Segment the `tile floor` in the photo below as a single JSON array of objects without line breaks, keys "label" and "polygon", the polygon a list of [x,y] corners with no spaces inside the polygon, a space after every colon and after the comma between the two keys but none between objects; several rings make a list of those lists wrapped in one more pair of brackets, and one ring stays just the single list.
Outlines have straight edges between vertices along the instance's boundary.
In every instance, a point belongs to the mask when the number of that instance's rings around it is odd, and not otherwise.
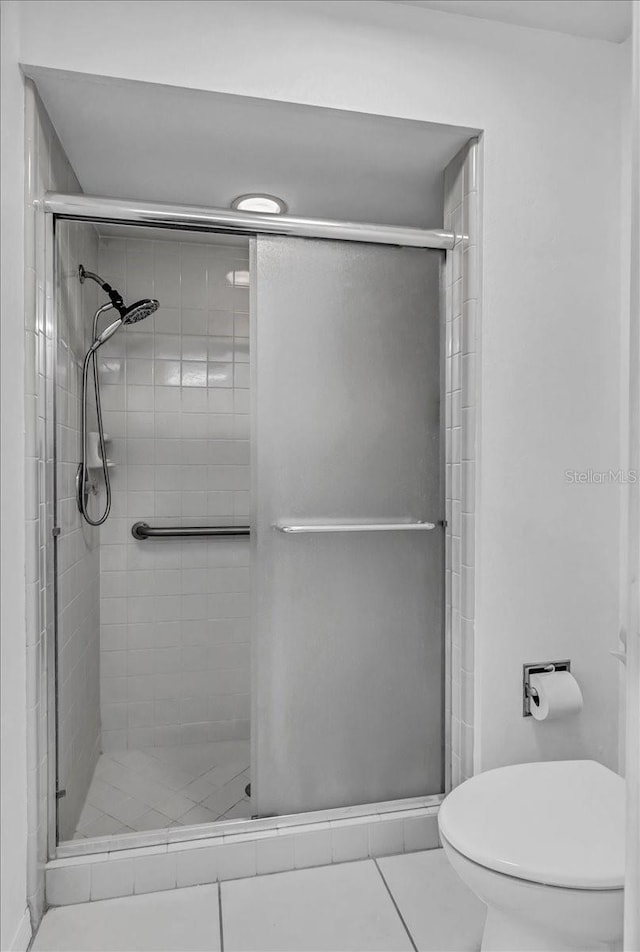
[{"label": "tile floor", "polygon": [[366,950],[436,952],[477,952],[480,948],[486,907],[457,879],[441,849],[254,877],[210,886],[200,886],[52,909],[46,914],[32,947],[33,952],[120,952],[213,952],[220,949],[229,952],[320,952],[360,952]]},{"label": "tile floor", "polygon": [[247,818],[251,817],[251,803],[244,793],[249,779],[249,740],[167,747],[150,747],[139,750],[116,751],[100,755],[74,838],[82,838],[212,822],[220,819]]}]

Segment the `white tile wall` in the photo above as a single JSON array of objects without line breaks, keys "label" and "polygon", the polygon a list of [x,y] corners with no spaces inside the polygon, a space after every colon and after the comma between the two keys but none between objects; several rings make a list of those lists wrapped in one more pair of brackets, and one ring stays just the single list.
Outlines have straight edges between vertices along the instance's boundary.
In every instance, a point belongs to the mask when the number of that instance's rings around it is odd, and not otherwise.
[{"label": "white tile wall", "polygon": [[27,665],[28,845],[27,854],[28,900],[33,926],[37,925],[44,909],[44,867],[48,851],[48,735],[47,646],[53,643],[53,567],[51,530],[53,526],[53,427],[51,409],[53,405],[52,369],[55,357],[51,323],[47,321],[53,298],[53,276],[47,273],[45,254],[45,219],[40,200],[47,190],[79,193],[81,189],[32,82],[27,81],[25,88],[25,321],[26,347],[25,382],[26,413],[25,453],[28,478],[26,513],[27,545],[26,571],[27,633]]},{"label": "white tile wall", "polygon": [[[58,623],[58,732],[59,786],[67,792],[59,802],[59,837],[64,840],[73,836],[100,751],[99,659],[100,655],[100,569],[99,530],[85,524],[78,510],[75,497],[76,468],[80,457],[81,372],[84,355],[91,342],[91,319],[97,305],[97,286],[92,282],[79,283],[77,266],[81,263],[92,272],[97,267],[98,237],[93,225],[60,221],[57,232],[58,266],[56,383],[56,420],[57,524],[60,530],[57,542]],[[91,394],[89,419],[95,419],[95,405]]]},{"label": "white tile wall", "polygon": [[478,262],[480,241],[479,143],[472,139],[445,170],[445,228],[456,232],[454,251],[448,253],[445,278],[446,296],[446,418],[447,516],[446,619],[450,652],[447,661],[450,705],[445,716],[448,780],[453,787],[473,774],[474,678],[474,572],[476,479],[477,475],[476,436],[478,407],[477,364],[479,357],[479,331],[480,303]]},{"label": "white tile wall", "polygon": [[105,430],[111,437],[113,512],[101,531],[101,694],[104,750],[239,739],[249,737],[249,542],[243,539],[134,541],[130,529],[138,519],[157,525],[247,525],[249,509],[248,326],[248,246],[233,244],[104,237],[100,240],[99,273],[130,300],[155,296],[162,306],[153,316],[115,335],[100,352]]}]

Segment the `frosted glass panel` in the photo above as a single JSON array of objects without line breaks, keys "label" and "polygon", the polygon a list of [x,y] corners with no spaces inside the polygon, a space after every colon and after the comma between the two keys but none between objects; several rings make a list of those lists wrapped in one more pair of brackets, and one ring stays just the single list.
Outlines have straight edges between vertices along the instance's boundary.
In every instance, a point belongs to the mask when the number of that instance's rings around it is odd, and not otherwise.
[{"label": "frosted glass panel", "polygon": [[259,237],[253,246],[253,357],[254,441],[253,445],[254,607],[253,791],[259,815],[289,813],[437,793],[443,790],[443,530],[282,533],[274,525],[437,522],[442,519],[439,278],[442,255],[435,251],[306,239]]}]

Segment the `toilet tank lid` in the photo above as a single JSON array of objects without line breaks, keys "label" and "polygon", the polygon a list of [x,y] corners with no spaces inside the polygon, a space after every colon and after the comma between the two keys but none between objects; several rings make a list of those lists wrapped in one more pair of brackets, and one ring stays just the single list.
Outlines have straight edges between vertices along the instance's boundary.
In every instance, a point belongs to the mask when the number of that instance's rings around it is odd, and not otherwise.
[{"label": "toilet tank lid", "polygon": [[478,775],[460,785],[446,797],[439,811],[439,825],[442,836],[460,853],[480,865],[514,877],[548,885],[592,889],[622,888],[624,883],[625,839],[625,787],[623,779],[592,759],[521,764],[494,769]]}]

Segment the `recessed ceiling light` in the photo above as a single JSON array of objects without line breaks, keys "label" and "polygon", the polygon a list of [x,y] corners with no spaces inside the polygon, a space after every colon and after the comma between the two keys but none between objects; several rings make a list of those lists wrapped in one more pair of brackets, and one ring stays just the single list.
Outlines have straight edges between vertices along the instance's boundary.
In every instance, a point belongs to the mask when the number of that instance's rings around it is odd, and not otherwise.
[{"label": "recessed ceiling light", "polygon": [[250,284],[250,274],[248,270],[232,270],[226,274],[226,279],[228,284],[237,287],[247,288]]},{"label": "recessed ceiling light", "polygon": [[237,196],[231,203],[231,208],[236,210],[259,213],[274,214],[286,214],[287,210],[287,205],[283,200],[276,196],[260,193],[251,193]]}]

